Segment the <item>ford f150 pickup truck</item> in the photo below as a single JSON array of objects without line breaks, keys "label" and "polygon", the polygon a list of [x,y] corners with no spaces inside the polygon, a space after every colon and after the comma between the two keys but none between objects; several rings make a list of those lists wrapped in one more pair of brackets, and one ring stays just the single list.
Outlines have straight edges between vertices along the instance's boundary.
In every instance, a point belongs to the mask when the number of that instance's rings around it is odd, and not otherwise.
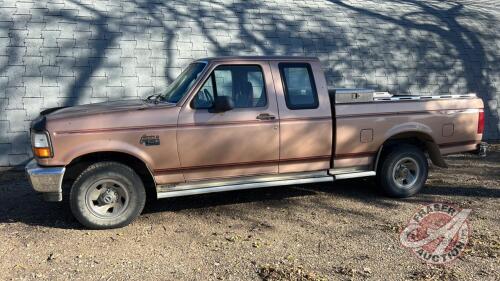
[{"label": "ford f150 pickup truck", "polygon": [[334,181],[340,179],[375,176],[379,187],[390,197],[405,197],[413,195],[423,187],[428,175],[428,157],[437,166],[446,167],[442,155],[480,149],[484,123],[483,102],[475,94],[435,96],[394,95],[364,89],[328,89],[319,60],[314,57],[228,57],[200,59],[191,63],[166,90],[145,99],[118,101],[43,110],[31,126],[32,145],[35,158],[25,167],[32,187],[49,201],[62,201],[63,197],[68,199],[74,216],[85,226],[96,229],[120,227],[127,225],[141,213],[148,193],[161,198],[254,188]]}]

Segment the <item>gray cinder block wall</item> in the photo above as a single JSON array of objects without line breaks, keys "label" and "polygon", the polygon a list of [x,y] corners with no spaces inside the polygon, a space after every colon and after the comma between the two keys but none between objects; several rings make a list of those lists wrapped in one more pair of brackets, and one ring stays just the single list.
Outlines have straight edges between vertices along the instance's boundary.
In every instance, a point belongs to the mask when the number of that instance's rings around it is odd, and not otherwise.
[{"label": "gray cinder block wall", "polygon": [[164,89],[190,60],[206,56],[274,54],[319,56],[323,63],[329,84],[336,87],[369,87],[401,93],[418,94],[443,94],[476,92],[483,98],[486,105],[486,139],[500,139],[499,126],[499,34],[500,8],[491,1],[335,1],[331,0],[299,1],[271,0],[180,1],[58,0],[41,1],[31,0],[0,0],[0,166],[21,165],[30,158],[29,137],[29,123],[44,108],[140,97]]}]

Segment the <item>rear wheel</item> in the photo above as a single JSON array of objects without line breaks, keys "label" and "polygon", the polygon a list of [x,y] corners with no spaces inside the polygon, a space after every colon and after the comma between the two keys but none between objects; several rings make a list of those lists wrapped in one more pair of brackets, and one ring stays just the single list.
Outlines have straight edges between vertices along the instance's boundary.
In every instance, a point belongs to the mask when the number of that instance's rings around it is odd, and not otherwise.
[{"label": "rear wheel", "polygon": [[377,180],[379,185],[388,196],[402,198],[412,196],[422,189],[426,181],[428,174],[428,163],[425,155],[422,150],[415,146],[405,144],[392,148],[390,152],[383,158],[379,169],[377,172]]},{"label": "rear wheel", "polygon": [[88,227],[94,229],[102,229],[122,227],[128,224],[136,218],[142,211],[145,205],[146,195],[143,183],[138,175],[129,167],[120,163],[114,162],[101,162],[89,166],[75,181],[72,187],[70,195],[70,205],[72,212],[79,222]]}]

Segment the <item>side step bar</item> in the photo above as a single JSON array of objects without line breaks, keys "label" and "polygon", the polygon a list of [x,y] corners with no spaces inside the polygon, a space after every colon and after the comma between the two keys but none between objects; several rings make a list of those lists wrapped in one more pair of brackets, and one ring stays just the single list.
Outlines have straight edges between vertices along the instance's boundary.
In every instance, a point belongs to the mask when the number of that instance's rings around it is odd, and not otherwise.
[{"label": "side step bar", "polygon": [[373,171],[366,171],[364,172],[356,172],[352,173],[338,174],[334,175],[335,180],[347,179],[364,177],[375,176],[377,172]]},{"label": "side step bar", "polygon": [[190,189],[182,188],[184,189],[176,189],[174,186],[171,191],[162,192],[157,194],[158,199],[165,198],[185,196],[219,192],[239,190],[260,188],[265,187],[282,186],[300,184],[314,183],[323,182],[333,182],[333,177],[329,176],[325,176],[323,177],[318,177],[298,179],[285,180],[281,180],[262,182],[234,184],[210,187],[201,187]]},{"label": "side step bar", "polygon": [[293,185],[324,182],[332,182],[335,180],[374,176],[377,174],[373,171],[358,171],[331,175],[335,172],[334,170],[320,172],[295,174],[289,175],[281,175],[243,178],[231,180],[219,181],[208,181],[196,183],[185,183],[174,185],[160,185],[156,187],[158,199],[185,196],[202,194],[220,192],[240,190],[268,187]]}]

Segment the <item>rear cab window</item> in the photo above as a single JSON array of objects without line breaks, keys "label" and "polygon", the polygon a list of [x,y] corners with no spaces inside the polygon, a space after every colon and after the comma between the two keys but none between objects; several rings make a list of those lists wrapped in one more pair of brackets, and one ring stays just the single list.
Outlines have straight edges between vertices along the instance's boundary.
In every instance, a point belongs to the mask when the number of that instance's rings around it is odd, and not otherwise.
[{"label": "rear cab window", "polygon": [[311,67],[309,63],[280,63],[279,68],[282,79],[283,86],[286,104],[288,108],[292,110],[309,109],[313,109],[318,108],[319,104],[318,100],[318,96]]}]

